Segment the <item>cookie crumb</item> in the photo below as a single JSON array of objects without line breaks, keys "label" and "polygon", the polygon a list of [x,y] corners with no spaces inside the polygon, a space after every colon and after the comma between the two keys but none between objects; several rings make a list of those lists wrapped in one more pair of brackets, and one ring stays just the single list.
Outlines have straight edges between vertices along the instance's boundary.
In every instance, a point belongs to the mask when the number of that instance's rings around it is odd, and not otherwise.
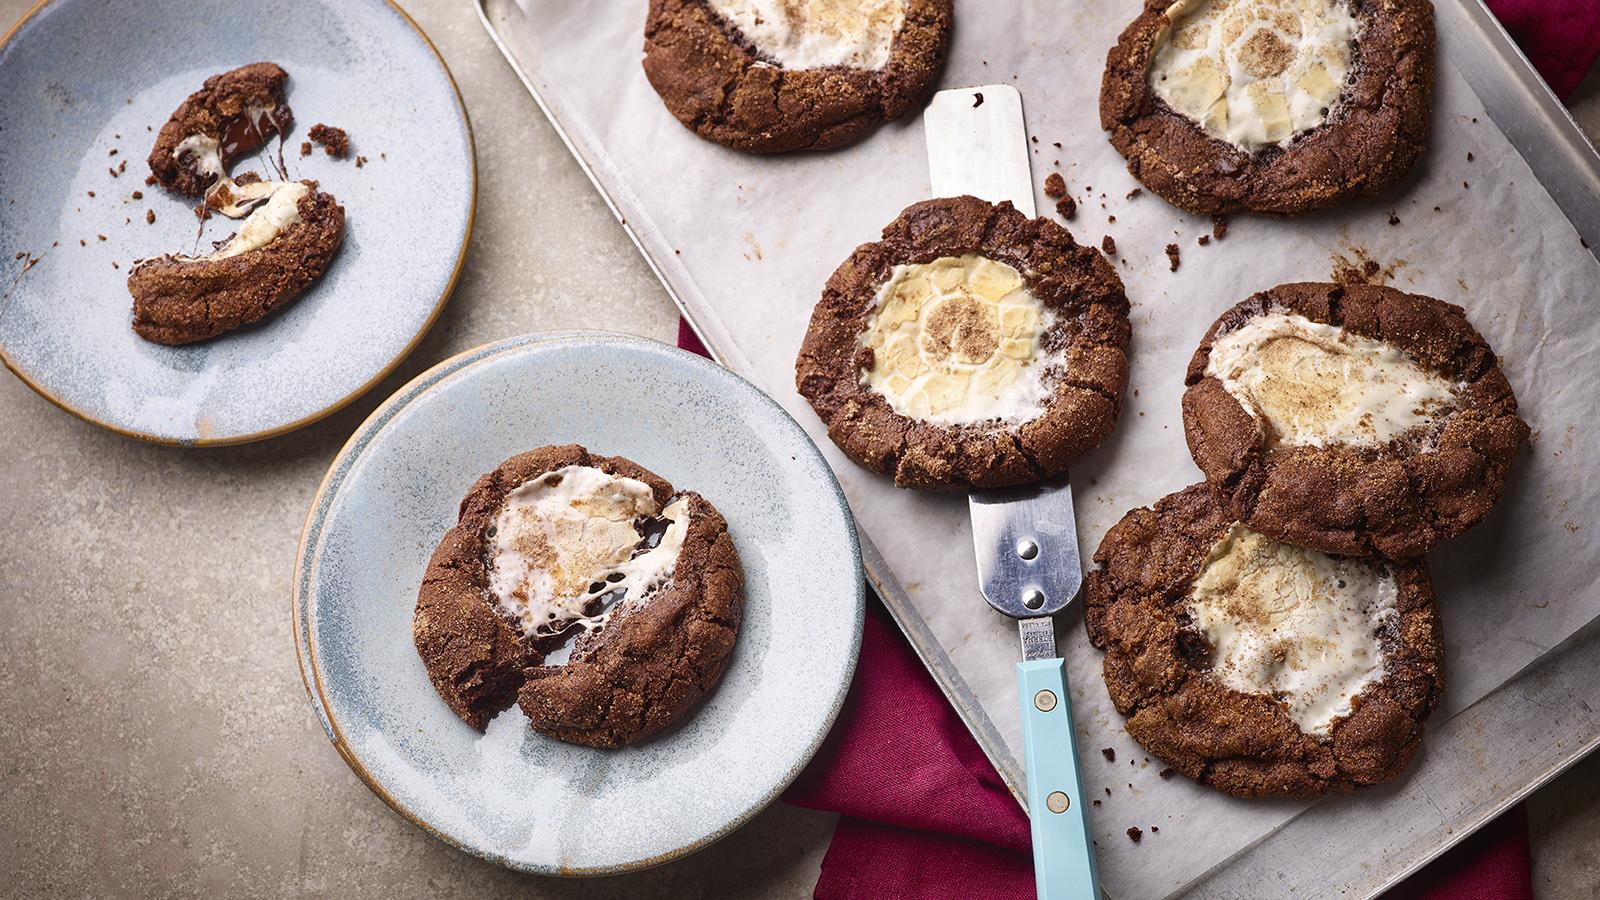
[{"label": "cookie crumb", "polygon": [[1110,235],[1105,235],[1102,239],[1101,245],[1104,252],[1109,255],[1115,255],[1117,252],[1117,246],[1114,238]]},{"label": "cookie crumb", "polygon": [[118,177],[118,172],[116,168],[113,167],[108,169],[110,176],[114,178]]},{"label": "cookie crumb", "polygon": [[367,162],[367,158],[363,156],[358,155],[355,160],[355,166],[358,168],[362,168]]},{"label": "cookie crumb", "polygon": [[1164,768],[1157,773],[1159,778],[1166,779],[1170,779],[1175,774],[1173,768],[1167,767],[1169,768]]},{"label": "cookie crumb", "polygon": [[1054,199],[1059,199],[1065,196],[1067,192],[1067,188],[1064,179],[1060,173],[1052,172],[1046,178],[1044,184],[1044,191],[1047,197]]},{"label": "cookie crumb", "polygon": [[984,101],[984,95],[980,92],[975,92],[974,97],[973,108],[980,107]]},{"label": "cookie crumb", "polygon": [[1143,191],[1142,188],[1133,188],[1125,197],[1125,199],[1130,200],[1135,199],[1142,195]]},{"label": "cookie crumb", "polygon": [[87,196],[93,199],[96,195],[94,191],[87,191]]},{"label": "cookie crumb", "polygon": [[1117,221],[1116,217],[1113,213],[1112,215],[1108,215],[1108,224],[1113,224]]},{"label": "cookie crumb", "polygon": [[300,146],[299,150],[299,154],[301,158],[308,156],[312,153],[313,149],[312,143],[309,141],[303,141]]},{"label": "cookie crumb", "polygon": [[1098,799],[1092,800],[1092,807],[1102,807],[1102,801]]},{"label": "cookie crumb", "polygon": [[1165,253],[1169,261],[1169,271],[1174,272],[1178,270],[1180,263],[1180,247],[1175,243],[1169,243],[1165,248]]},{"label": "cookie crumb", "polygon": [[1100,750],[1107,762],[1114,762],[1116,758],[1115,748],[1107,747]]},{"label": "cookie crumb", "polygon": [[[307,135],[311,141],[323,146],[325,154],[339,159],[348,156],[350,145],[348,134],[342,129],[321,123],[317,123],[310,128]],[[363,161],[358,157],[358,166]]]},{"label": "cookie crumb", "polygon": [[1105,786],[1104,791],[1107,796],[1111,796],[1112,792],[1110,788]]},{"label": "cookie crumb", "polygon": [[138,200],[143,199],[143,192],[138,190],[133,191],[131,196],[133,200]]},{"label": "cookie crumb", "polygon": [[1136,827],[1129,827],[1126,832],[1129,839],[1136,844],[1142,840],[1143,833],[1141,829],[1135,826]]},{"label": "cookie crumb", "polygon": [[109,151],[108,156],[116,156],[119,151],[117,148],[113,148]]},{"label": "cookie crumb", "polygon": [[147,176],[144,182],[145,186],[152,186],[156,184],[158,180],[154,174]]},{"label": "cookie crumb", "polygon": [[1391,226],[1399,225],[1401,222],[1400,218],[1391,210],[1388,217],[1388,224]]},{"label": "cookie crumb", "polygon": [[1199,246],[1208,246],[1212,238],[1208,235],[1199,235],[1197,242]]},{"label": "cookie crumb", "polygon": [[1474,161],[1474,154],[1469,151],[1466,156],[1466,158],[1469,163]]},{"label": "cookie crumb", "polygon": [[1159,833],[1159,827],[1154,825],[1153,824],[1150,828],[1151,833]]},{"label": "cookie crumb", "polygon": [[156,217],[153,209],[147,209],[145,217],[147,224],[154,224]]},{"label": "cookie crumb", "polygon": [[1068,197],[1064,197],[1056,203],[1056,211],[1063,219],[1070,220],[1075,219],[1077,208],[1077,204],[1074,198]]},{"label": "cookie crumb", "polygon": [[97,239],[102,242],[106,241],[107,237],[102,234],[97,234]]},{"label": "cookie crumb", "polygon": [[1225,215],[1216,215],[1212,217],[1213,224],[1212,235],[1215,240],[1220,241],[1226,237],[1229,227],[1229,217]]},{"label": "cookie crumb", "polygon": [[112,261],[111,265],[115,269],[120,269],[120,267],[116,261]]}]

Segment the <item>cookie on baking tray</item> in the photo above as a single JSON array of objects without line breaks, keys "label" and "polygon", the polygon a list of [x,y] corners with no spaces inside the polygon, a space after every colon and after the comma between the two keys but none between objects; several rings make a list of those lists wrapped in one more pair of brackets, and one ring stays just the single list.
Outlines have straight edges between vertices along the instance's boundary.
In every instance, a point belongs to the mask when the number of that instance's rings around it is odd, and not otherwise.
[{"label": "cookie on baking tray", "polygon": [[925,99],[934,86],[948,46],[952,14],[952,0],[651,0],[645,28],[644,72],[673,115],[702,137],[735,149],[757,153],[833,149],[859,140],[882,122],[899,118]]},{"label": "cookie on baking tray", "polygon": [[1101,123],[1137,180],[1176,206],[1202,215],[1241,212],[1295,214],[1382,192],[1400,181],[1422,155],[1428,135],[1434,68],[1434,11],[1428,0],[1147,0],[1142,14],[1130,24],[1108,55],[1100,99]]},{"label": "cookie on baking tray", "polygon": [[477,481],[462,501],[458,523],[444,536],[427,565],[412,624],[415,643],[435,687],[448,706],[470,726],[482,730],[491,717],[516,701],[538,732],[568,742],[607,749],[645,740],[684,717],[717,685],[729,661],[743,610],[743,571],[723,517],[699,494],[681,490],[627,459],[594,455],[578,445],[546,446],[511,458]]},{"label": "cookie on baking tray", "polygon": [[853,460],[910,488],[991,487],[1029,483],[1060,472],[1104,440],[1116,424],[1128,375],[1129,306],[1119,277],[1097,250],[1078,245],[1063,226],[1042,218],[1030,219],[1010,205],[967,196],[923,201],[908,208],[883,230],[881,241],[860,245],[830,278],[816,307],[796,363],[796,387],[827,425],[829,435]]},{"label": "cookie on baking tray", "polygon": [[1517,413],[1517,401],[1495,355],[1458,306],[1384,286],[1304,283],[1281,285],[1255,295],[1228,310],[1211,327],[1189,364],[1182,410],[1186,436],[1196,462],[1239,519],[1274,538],[1332,553],[1413,557],[1482,521],[1500,497],[1509,466],[1530,432]]},{"label": "cookie on baking tray", "polygon": [[1419,745],[1425,721],[1443,693],[1442,640],[1426,561],[1338,557],[1278,542],[1239,523],[1207,485],[1198,484],[1128,514],[1107,533],[1094,557],[1096,568],[1087,576],[1085,622],[1091,644],[1104,652],[1104,681],[1131,737],[1177,772],[1231,795],[1310,797],[1389,781],[1403,771]]}]

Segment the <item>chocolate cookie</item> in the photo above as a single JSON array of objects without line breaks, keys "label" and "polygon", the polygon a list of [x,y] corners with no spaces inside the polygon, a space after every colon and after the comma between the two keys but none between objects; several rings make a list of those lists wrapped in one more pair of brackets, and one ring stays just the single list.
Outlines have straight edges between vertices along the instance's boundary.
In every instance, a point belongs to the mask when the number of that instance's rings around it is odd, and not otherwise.
[{"label": "chocolate cookie", "polygon": [[261,319],[294,300],[323,273],[343,240],[344,210],[333,197],[317,190],[316,181],[294,182],[248,182],[243,186],[253,193],[260,187],[266,190],[254,199],[255,206],[237,232],[210,254],[196,257],[170,254],[138,261],[128,276],[128,288],[133,297],[133,328],[143,339],[173,346],[205,340]]},{"label": "chocolate cookie", "polygon": [[418,597],[412,632],[433,684],[449,707],[470,726],[482,730],[492,716],[517,701],[537,731],[564,741],[607,749],[644,740],[684,717],[718,683],[730,659],[743,608],[743,571],[723,517],[697,493],[675,491],[669,483],[625,458],[594,456],[578,445],[544,447],[515,456],[478,480],[462,501],[458,523],[444,536],[429,562]]},{"label": "chocolate cookie", "polygon": [[947,50],[952,13],[952,0],[865,0],[843,3],[827,0],[651,0],[645,27],[644,72],[673,115],[703,138],[743,151],[759,153],[832,149],[857,141],[883,121],[897,119],[919,104],[932,90]]},{"label": "chocolate cookie", "polygon": [[998,205],[969,196],[926,201],[911,206],[884,229],[881,241],[860,246],[830,278],[815,309],[796,364],[796,386],[828,426],[829,436],[854,460],[911,488],[992,487],[1030,483],[1060,472],[1108,437],[1116,423],[1127,378],[1128,304],[1120,279],[1098,251],[1078,245],[1064,227],[1043,218],[1030,219],[1005,202]]},{"label": "chocolate cookie", "polygon": [[1108,531],[1094,557],[1097,567],[1087,578],[1085,621],[1091,644],[1104,652],[1104,677],[1111,697],[1136,741],[1179,773],[1231,795],[1310,797],[1389,781],[1406,768],[1443,690],[1441,635],[1426,561],[1338,557],[1280,543],[1239,524],[1205,484],[1164,497],[1154,507],[1134,510]]},{"label": "chocolate cookie", "polygon": [[273,62],[257,62],[206,79],[201,89],[188,97],[161,128],[148,159],[151,173],[164,188],[189,196],[199,196],[225,177],[235,161],[262,147],[272,136],[286,134],[294,117],[284,98],[287,73]]},{"label": "chocolate cookie", "polygon": [[1173,204],[1197,214],[1244,212],[1295,214],[1382,192],[1400,181],[1423,153],[1429,129],[1435,41],[1432,5],[1426,0],[1150,0],[1108,54],[1100,101],[1100,121],[1136,179]]},{"label": "chocolate cookie", "polygon": [[1277,539],[1333,553],[1412,557],[1482,521],[1499,497],[1510,465],[1530,431],[1518,417],[1516,398],[1491,349],[1457,306],[1377,285],[1286,284],[1255,295],[1225,312],[1207,333],[1189,365],[1183,407],[1186,436],[1196,462],[1242,522]]}]

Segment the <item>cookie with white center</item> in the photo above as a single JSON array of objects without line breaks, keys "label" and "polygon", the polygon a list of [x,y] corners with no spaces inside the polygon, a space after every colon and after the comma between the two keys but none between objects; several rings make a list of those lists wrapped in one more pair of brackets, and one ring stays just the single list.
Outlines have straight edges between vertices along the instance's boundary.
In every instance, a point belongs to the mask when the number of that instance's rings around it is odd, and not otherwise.
[{"label": "cookie with white center", "polygon": [[837,148],[860,139],[884,121],[902,117],[923,101],[934,87],[948,47],[952,13],[950,0],[651,0],[645,27],[644,72],[673,115],[703,138],[743,151],[760,153]]},{"label": "cookie with white center", "polygon": [[251,191],[267,186],[236,232],[210,253],[199,256],[169,254],[137,261],[126,280],[133,299],[133,329],[139,336],[156,343],[179,345],[202,341],[265,318],[296,299],[323,274],[341,244],[344,230],[344,210],[331,195],[317,190],[315,181],[258,182],[241,180],[241,188]]},{"label": "cookie with white center", "polygon": [[1331,553],[1413,557],[1482,521],[1500,497],[1509,467],[1530,433],[1496,356],[1459,307],[1382,285],[1283,284],[1238,303],[1214,322],[1189,364],[1182,410],[1186,436],[1196,462],[1239,520],[1277,539]]},{"label": "cookie with white center", "polygon": [[1129,307],[1120,278],[1096,249],[1078,245],[1064,227],[1044,218],[1029,219],[1006,201],[997,205],[969,196],[925,201],[909,207],[883,230],[881,241],[861,245],[830,278],[816,307],[796,363],[796,387],[827,425],[830,436],[853,460],[910,488],[994,487],[1029,483],[1060,472],[1105,440],[1116,424],[1128,375]]},{"label": "cookie with white center", "polygon": [[676,491],[664,480],[627,459],[593,455],[579,445],[548,446],[515,456],[478,480],[462,501],[458,522],[443,538],[427,566],[414,615],[413,638],[435,688],[453,712],[480,731],[491,717],[516,701],[537,731],[563,741],[608,749],[644,740],[683,718],[717,685],[730,659],[743,610],[743,571],[724,519],[700,494]]},{"label": "cookie with white center", "polygon": [[189,196],[199,196],[225,181],[234,162],[263,147],[270,138],[286,133],[294,118],[284,96],[288,73],[273,62],[258,62],[207,78],[201,89],[188,97],[161,128],[147,162],[152,174],[164,188]]},{"label": "cookie with white center", "polygon": [[1128,514],[1104,537],[1085,585],[1085,623],[1091,643],[1104,653],[1104,681],[1130,735],[1174,770],[1223,792],[1242,797],[1311,797],[1385,782],[1402,773],[1421,742],[1425,721],[1443,693],[1442,639],[1426,561],[1338,557],[1278,542],[1237,522],[1209,487],[1200,483]]},{"label": "cookie with white center", "polygon": [[1134,176],[1154,192],[1183,209],[1204,214],[1243,212],[1295,214],[1382,192],[1400,181],[1423,154],[1429,130],[1435,42],[1432,5],[1426,0],[1147,0],[1143,13],[1129,25],[1108,55],[1100,99],[1101,123]]}]

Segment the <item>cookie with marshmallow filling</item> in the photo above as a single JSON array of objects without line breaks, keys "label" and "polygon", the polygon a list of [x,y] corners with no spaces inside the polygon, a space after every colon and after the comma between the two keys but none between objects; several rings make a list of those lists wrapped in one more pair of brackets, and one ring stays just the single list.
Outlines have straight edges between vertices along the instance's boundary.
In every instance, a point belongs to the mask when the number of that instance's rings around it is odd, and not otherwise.
[{"label": "cookie with marshmallow filling", "polygon": [[563,741],[608,749],[644,740],[683,718],[717,685],[729,661],[743,610],[743,572],[724,518],[701,495],[681,490],[627,459],[594,455],[578,445],[547,446],[512,457],[477,481],[462,501],[457,524],[443,537],[427,566],[412,623],[415,645],[442,700],[470,726],[482,730],[492,716],[517,702],[537,731]]},{"label": "cookie with marshmallow filling", "polygon": [[156,343],[179,345],[202,341],[261,320],[296,299],[323,274],[343,241],[344,209],[331,195],[318,190],[316,181],[259,182],[241,180],[241,189],[259,194],[237,231],[210,253],[198,256],[168,254],[137,261],[126,280],[133,299],[133,329],[139,336]]},{"label": "cookie with marshmallow filling", "polygon": [[284,96],[288,73],[273,62],[257,62],[207,78],[200,90],[187,97],[161,128],[147,162],[152,174],[164,188],[188,196],[200,196],[226,178],[234,162],[261,148],[271,137],[286,134],[294,118]]},{"label": "cookie with marshmallow filling", "polygon": [[1255,295],[1225,312],[1206,334],[1189,365],[1182,407],[1186,436],[1195,461],[1238,519],[1278,539],[1333,553],[1414,557],[1483,520],[1500,497],[1509,467],[1530,433],[1496,356],[1459,307],[1382,285],[1285,284]]},{"label": "cookie with marshmallow filling", "polygon": [[1100,122],[1138,180],[1174,205],[1201,214],[1244,212],[1295,214],[1382,192],[1400,181],[1423,154],[1428,134],[1434,67],[1434,11],[1428,0],[1146,0],[1144,12],[1130,24],[1108,55],[1100,99]]},{"label": "cookie with marshmallow filling", "polygon": [[922,102],[933,89],[948,46],[952,12],[950,0],[651,0],[645,27],[644,72],[674,117],[701,137],[738,150],[757,153],[830,149],[854,143],[884,121],[900,118]]},{"label": "cookie with marshmallow filling", "polygon": [[1131,736],[1175,771],[1225,793],[1243,797],[1310,797],[1382,783],[1398,776],[1412,759],[1443,689],[1443,646],[1429,573],[1424,560],[1388,561],[1374,557],[1338,557],[1276,541],[1238,522],[1208,486],[1200,483],[1128,514],[1104,536],[1085,584],[1085,623],[1091,643],[1104,653],[1103,670],[1108,691]]},{"label": "cookie with marshmallow filling", "polygon": [[969,196],[925,201],[909,207],[883,230],[881,240],[858,247],[830,278],[816,307],[796,363],[796,387],[827,425],[830,437],[855,461],[911,488],[994,487],[1029,483],[1058,473],[1106,439],[1116,423],[1127,378],[1128,304],[1120,278],[1096,249],[1078,245],[1063,226],[1043,218],[1029,219],[1006,201],[997,205]]}]

